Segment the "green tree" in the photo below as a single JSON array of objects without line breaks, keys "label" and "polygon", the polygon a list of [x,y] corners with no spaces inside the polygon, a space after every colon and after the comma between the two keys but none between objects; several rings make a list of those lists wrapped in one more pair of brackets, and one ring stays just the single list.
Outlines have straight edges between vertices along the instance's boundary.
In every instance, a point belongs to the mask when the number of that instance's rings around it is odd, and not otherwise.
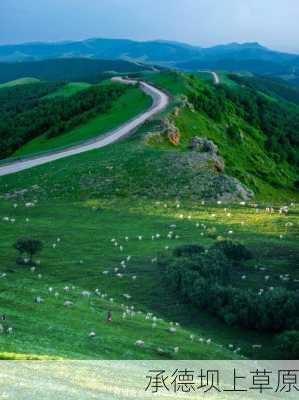
[{"label": "green tree", "polygon": [[16,242],[14,246],[16,250],[18,250],[21,256],[26,255],[29,257],[29,264],[34,264],[33,260],[33,256],[42,250],[43,246],[42,242],[39,240],[37,240],[29,238],[21,238]]}]

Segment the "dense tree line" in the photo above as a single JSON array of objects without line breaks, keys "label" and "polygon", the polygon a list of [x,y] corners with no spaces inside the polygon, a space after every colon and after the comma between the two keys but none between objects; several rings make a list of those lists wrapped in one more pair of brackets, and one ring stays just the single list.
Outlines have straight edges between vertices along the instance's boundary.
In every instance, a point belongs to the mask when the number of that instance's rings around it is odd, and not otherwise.
[{"label": "dense tree line", "polygon": [[14,117],[16,114],[24,112],[29,110],[35,107],[39,104],[40,99],[49,94],[55,91],[65,83],[63,82],[40,82],[34,83],[21,85],[17,85],[13,87],[2,88],[0,91],[0,111],[1,119],[4,120],[10,117]]},{"label": "dense tree line", "polygon": [[143,71],[149,69],[146,65],[140,65],[136,63],[118,59],[116,60],[81,58],[58,58],[38,61],[7,63],[7,62],[0,63],[0,83],[26,77],[32,77],[43,80],[50,81],[58,81],[62,80],[67,81],[82,81],[92,83],[98,83],[107,78],[107,73],[109,76],[109,71],[115,71],[121,73],[126,73]]},{"label": "dense tree line", "polygon": [[295,105],[290,104],[283,101],[279,102],[270,99],[251,88],[233,88],[223,85],[216,87],[211,87],[205,86],[199,89],[194,89],[190,91],[189,98],[196,109],[205,113],[211,118],[217,122],[225,121],[230,113],[233,113],[244,119],[249,124],[261,130],[266,136],[266,146],[268,150],[274,154],[278,161],[288,161],[291,165],[299,166],[299,108]]},{"label": "dense tree line", "polygon": [[[20,97],[20,104],[17,97],[7,102],[11,105],[2,107],[5,108],[4,115],[0,122],[0,157],[4,158],[10,155],[24,144],[36,137],[44,134],[49,138],[59,135],[79,125],[100,113],[104,113],[108,111],[116,99],[124,93],[127,89],[124,85],[111,84],[106,86],[94,86],[78,93],[70,97],[57,97],[50,99],[44,99],[33,96],[30,108],[29,106],[30,96],[25,101],[26,95]],[[11,98],[7,92],[7,98]]]},{"label": "dense tree line", "polygon": [[222,241],[207,250],[199,246],[184,246],[175,250],[172,256],[160,259],[161,270],[169,286],[184,298],[202,309],[206,310],[222,319],[226,323],[260,331],[280,332],[289,329],[299,329],[299,296],[297,292],[288,290],[282,287],[264,291],[261,296],[254,289],[239,287],[234,277],[237,269],[250,255],[247,249],[239,243],[228,241]]},{"label": "dense tree line", "polygon": [[271,96],[282,98],[288,101],[295,103],[299,106],[299,88],[282,80],[277,79],[273,79],[256,76],[251,77],[247,76],[242,76],[234,74],[230,74],[229,78],[234,81],[240,85],[244,85],[254,90],[258,90]]}]

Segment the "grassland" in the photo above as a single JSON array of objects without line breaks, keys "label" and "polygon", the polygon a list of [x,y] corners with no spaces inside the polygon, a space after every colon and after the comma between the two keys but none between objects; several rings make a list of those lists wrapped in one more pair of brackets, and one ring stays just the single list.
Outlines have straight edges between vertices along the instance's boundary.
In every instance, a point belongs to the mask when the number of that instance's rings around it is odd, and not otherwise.
[{"label": "grassland", "polygon": [[0,89],[2,88],[6,88],[13,87],[19,85],[30,84],[39,82],[41,80],[34,78],[20,78],[15,80],[0,84]]},{"label": "grassland", "polygon": [[[250,172],[251,156],[255,153],[264,158],[262,139],[259,132],[255,132],[257,141],[250,137],[246,139],[245,149],[250,152],[247,160],[245,151],[228,141],[221,126],[214,124],[204,115],[185,109],[175,118],[182,135],[181,145],[176,149],[168,143],[149,145],[146,140],[147,134],[156,129],[160,122],[159,118],[148,123],[133,137],[102,149],[58,161],[16,174],[0,178],[0,314],[6,313],[5,328],[12,327],[12,332],[0,334],[0,358],[47,357],[106,359],[225,359],[238,358],[275,359],[275,335],[244,330],[228,325],[186,303],[178,303],[177,294],[170,291],[163,280],[157,263],[161,253],[169,252],[178,245],[194,243],[209,246],[215,242],[214,234],[242,241],[252,251],[254,258],[248,266],[246,286],[257,289],[281,285],[281,276],[289,275],[289,285],[296,287],[299,278],[298,229],[299,211],[294,192],[275,188],[261,179],[255,178],[260,192],[255,200],[244,204],[207,204],[196,192],[197,176],[181,173],[177,164],[165,161],[169,155],[186,154],[190,137],[197,133],[213,139],[219,146],[226,159],[228,171],[233,171],[233,167]],[[36,257],[40,262],[34,271],[16,265],[16,252],[12,246],[18,238],[28,236],[42,240],[44,250]],[[148,74],[148,79],[172,93],[173,103],[165,114],[172,111],[189,85],[188,77],[168,74]],[[112,311],[112,324],[106,322],[108,310]],[[34,301],[38,296],[45,300],[40,305]],[[123,105],[114,116],[123,115]],[[288,212],[281,211],[281,206],[289,206]],[[141,348],[135,343],[140,340],[145,343]],[[66,307],[64,301],[72,301],[73,305]]]},{"label": "grassland", "polygon": [[[296,241],[298,237],[298,208],[292,208],[289,215],[269,214],[262,208],[258,214],[254,208],[236,206],[225,210],[223,206],[212,207],[181,203],[178,210],[176,202],[160,203],[150,201],[113,199],[105,200],[100,199],[78,202],[69,202],[37,200],[35,207],[26,207],[22,200],[1,200],[1,217],[9,217],[9,221],[1,220],[1,230],[4,234],[1,244],[1,273],[8,274],[1,278],[1,312],[8,315],[8,324],[13,327],[13,334],[0,336],[2,352],[45,354],[60,357],[83,358],[178,358],[182,359],[223,358],[246,356],[260,358],[271,357],[272,336],[251,332],[248,336],[244,331],[226,326],[202,312],[194,309],[187,304],[177,304],[175,293],[170,293],[161,281],[160,274],[154,259],[162,252],[181,244],[190,243],[210,244],[214,242],[207,234],[207,228],[215,227],[220,235],[226,236],[231,228],[234,232],[234,237],[246,242],[255,253],[257,266],[268,268],[264,274],[273,275],[290,273],[293,281],[299,277],[296,267]],[[13,246],[16,238],[29,235],[42,240],[45,247],[40,257],[41,265],[32,273],[29,268],[16,267]],[[181,323],[174,335],[168,331],[171,321]],[[174,223],[178,239],[169,239],[167,235]],[[136,314],[123,319],[124,309],[133,307]],[[107,310],[112,310],[113,324],[106,324]],[[38,191],[33,190],[26,195],[34,199],[39,199]],[[237,355],[228,348],[230,344],[242,349]],[[157,326],[153,327],[153,317],[146,317],[147,313],[151,313],[158,318]],[[264,287],[262,272],[256,272],[258,276],[259,286]],[[141,349],[134,345],[137,340],[143,340],[146,346]],[[44,300],[44,304],[35,304],[34,299],[40,295]],[[66,300],[74,301],[74,305],[69,308],[63,305]],[[262,349],[257,351],[251,347],[255,344],[262,344]],[[82,291],[91,291],[91,297],[83,297]],[[296,228],[286,228],[288,222],[294,223]],[[89,337],[90,331],[98,335],[94,338]],[[127,267],[123,269],[121,263],[123,259]],[[160,354],[157,348],[161,348],[166,352]],[[177,345],[181,351],[173,353]],[[123,294],[128,294],[132,297],[128,300]],[[213,340],[210,345],[205,342],[209,339]],[[97,288],[102,296],[96,295]]]},{"label": "grassland", "polygon": [[73,95],[81,91],[82,90],[86,89],[91,86],[89,83],[83,82],[69,82],[71,83],[67,83],[62,87],[58,90],[44,97],[46,99],[51,99],[57,97],[68,97]]}]

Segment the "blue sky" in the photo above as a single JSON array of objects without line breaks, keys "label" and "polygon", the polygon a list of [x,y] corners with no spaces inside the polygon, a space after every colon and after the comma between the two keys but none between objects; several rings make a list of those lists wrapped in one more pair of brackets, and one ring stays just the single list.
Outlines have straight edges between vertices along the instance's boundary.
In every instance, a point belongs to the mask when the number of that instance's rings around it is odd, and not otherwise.
[{"label": "blue sky", "polygon": [[232,42],[257,41],[271,48],[287,51],[299,52],[299,0],[0,0],[0,44],[34,41],[50,41],[83,39],[93,37],[130,38],[140,40],[163,39],[181,41],[203,46]]}]

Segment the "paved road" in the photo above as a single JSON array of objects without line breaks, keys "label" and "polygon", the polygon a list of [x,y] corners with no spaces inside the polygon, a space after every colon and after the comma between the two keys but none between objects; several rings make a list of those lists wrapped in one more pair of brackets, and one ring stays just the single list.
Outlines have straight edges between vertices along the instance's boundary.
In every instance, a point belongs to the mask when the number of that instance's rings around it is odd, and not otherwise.
[{"label": "paved road", "polygon": [[[151,107],[145,112],[137,116],[133,119],[122,125],[116,129],[106,134],[78,145],[67,148],[63,150],[40,156],[32,157],[6,164],[0,168],[0,176],[2,176],[14,173],[40,165],[54,161],[63,158],[78,154],[103,147],[115,142],[124,137],[129,135],[138,127],[153,116],[163,110],[168,105],[169,101],[168,95],[151,85],[144,82],[140,82],[140,86],[143,91],[152,97],[153,103]],[[128,84],[136,84],[137,81],[115,77],[113,80],[122,82]]]},{"label": "paved road", "polygon": [[213,75],[214,83],[215,85],[219,85],[220,84],[220,80],[219,75],[215,72],[211,71],[212,77]]},{"label": "paved road", "polygon": [[207,70],[198,70],[198,72],[206,73],[210,73],[212,75],[213,79],[215,85],[219,85],[220,83],[220,78],[218,74],[216,72]]}]

